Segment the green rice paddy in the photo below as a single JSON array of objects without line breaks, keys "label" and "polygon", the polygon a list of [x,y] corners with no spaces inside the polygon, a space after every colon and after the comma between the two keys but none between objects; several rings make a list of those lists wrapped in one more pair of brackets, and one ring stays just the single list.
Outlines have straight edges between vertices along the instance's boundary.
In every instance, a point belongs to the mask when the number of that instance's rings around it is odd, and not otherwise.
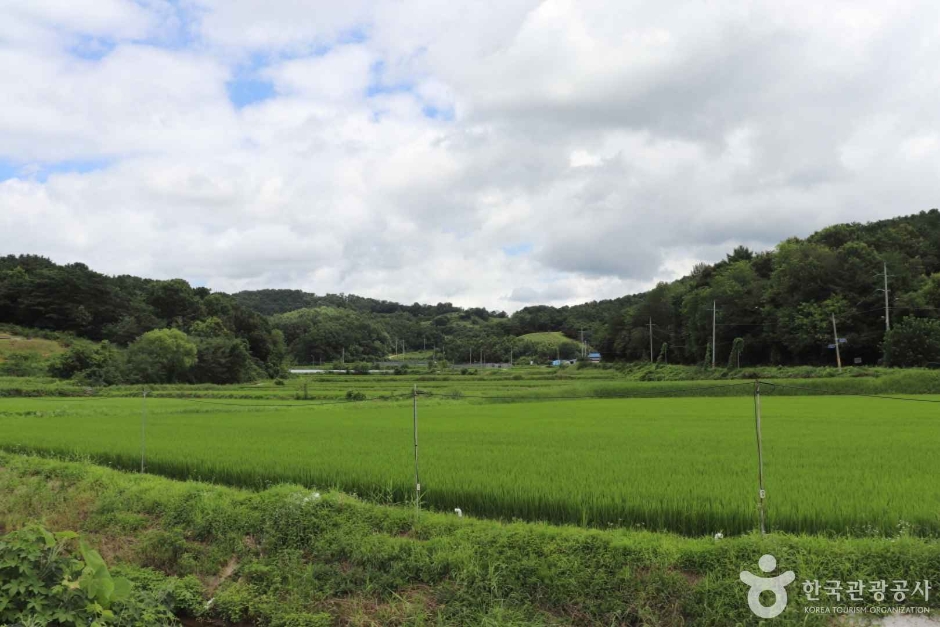
[{"label": "green rice paddy", "polygon": [[[742,533],[757,528],[758,472],[753,399],[745,395],[732,397],[586,399],[545,402],[481,403],[470,399],[418,398],[419,454],[423,506],[449,511],[458,506],[467,515],[605,526],[634,526],[689,534]],[[853,397],[765,396],[762,405],[767,524],[770,530],[858,535],[908,533],[940,536],[940,466],[933,457],[940,444],[940,404]],[[415,497],[411,400],[315,405],[295,401],[195,400],[153,398],[146,400],[146,471],[178,478],[193,478],[255,488],[283,482],[343,489],[378,501],[403,502]],[[0,398],[0,448],[81,457],[127,469],[140,469],[142,400],[123,398],[82,399]]]}]

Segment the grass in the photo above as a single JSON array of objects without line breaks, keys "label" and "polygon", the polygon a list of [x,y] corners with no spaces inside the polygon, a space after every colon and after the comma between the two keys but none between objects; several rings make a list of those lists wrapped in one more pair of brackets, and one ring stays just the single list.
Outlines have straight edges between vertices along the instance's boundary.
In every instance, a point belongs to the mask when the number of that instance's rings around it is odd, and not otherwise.
[{"label": "grass", "polygon": [[[232,385],[198,384],[147,385],[150,395],[164,397],[194,397],[238,399],[325,400],[343,398],[351,388],[375,397],[410,390],[415,383],[423,390],[438,394],[448,394],[458,389],[469,395],[512,396],[523,400],[558,396],[609,397],[685,394],[752,394],[745,386],[732,390],[702,392],[704,388],[733,383],[744,383],[756,377],[790,386],[777,388],[773,393],[783,395],[830,393],[843,394],[940,394],[940,370],[874,368],[862,370],[847,369],[840,375],[833,369],[797,369],[765,368],[750,370],[704,370],[687,367],[667,367],[676,371],[667,378],[657,378],[666,368],[632,365],[625,371],[593,367],[566,367],[558,368],[519,366],[511,368],[472,368],[465,376],[459,371],[430,372],[415,368],[406,375],[378,374],[365,375],[345,374],[327,374],[291,377],[282,386],[268,380]],[[92,389],[67,381],[38,377],[0,377],[0,397],[33,396],[140,396],[143,388],[139,385],[123,385]],[[793,374],[805,374],[811,378],[798,380]]]},{"label": "grass", "polygon": [[537,350],[541,351],[549,349],[553,349],[563,344],[571,343],[579,346],[578,342],[566,336],[561,332],[556,331],[554,332],[539,332],[522,335],[516,338],[516,342],[530,342],[538,347]]},{"label": "grass", "polygon": [[[829,604],[808,601],[800,591],[801,581],[933,580],[940,567],[940,543],[911,537],[832,539],[782,534],[740,536],[719,541],[629,530],[595,530],[524,523],[500,523],[370,504],[341,493],[323,492],[319,499],[297,486],[278,486],[259,493],[120,472],[81,463],[69,463],[0,453],[0,533],[40,520],[53,529],[77,529],[115,566],[114,570],[140,584],[176,591],[168,600],[190,616],[284,627],[300,625],[486,625],[493,627],[532,625],[707,627],[763,624],[746,608],[747,587],[737,579],[742,570],[756,571],[759,556],[773,553],[781,569],[794,569],[797,579],[790,587],[789,605],[774,625],[816,627],[831,624],[831,615],[804,612],[805,607]],[[931,594],[928,601],[910,595],[905,605],[940,608],[940,595]],[[194,577],[204,597],[192,599]],[[209,612],[203,610],[208,597],[215,599]]]},{"label": "grass", "polygon": [[[9,336],[6,332],[0,331],[0,361],[7,359],[10,355],[17,354],[31,354],[46,358],[63,352],[66,350],[59,342],[51,340],[38,338],[28,339],[17,336]],[[4,337],[9,337],[12,339],[1,339]]]},{"label": "grass", "polygon": [[[753,401],[750,395],[719,398],[648,398],[538,402],[491,403],[435,397],[418,399],[421,477],[425,504],[447,512],[456,506],[473,515],[601,526],[631,526],[689,534],[742,533],[756,528],[757,469]],[[932,460],[940,439],[937,404],[882,399],[763,395],[763,429],[768,525],[777,531],[891,535],[901,528],[918,535],[940,536],[940,468]],[[403,502],[413,495],[412,403],[408,400],[315,406],[294,402],[270,408],[271,401],[248,401],[151,399],[147,401],[146,445],[148,471],[176,478],[198,479],[258,489],[281,481],[341,489],[386,502]],[[141,399],[0,399],[0,444],[4,449],[90,457],[125,469],[140,467]]]}]

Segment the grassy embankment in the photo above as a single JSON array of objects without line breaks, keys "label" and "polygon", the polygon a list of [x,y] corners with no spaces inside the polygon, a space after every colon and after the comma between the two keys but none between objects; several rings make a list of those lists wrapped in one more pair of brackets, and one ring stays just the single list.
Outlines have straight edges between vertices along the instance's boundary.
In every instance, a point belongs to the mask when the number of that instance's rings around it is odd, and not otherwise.
[{"label": "grassy embankment", "polygon": [[[802,580],[936,580],[940,574],[940,543],[908,537],[852,539],[783,535],[750,535],[719,540],[620,530],[603,531],[525,523],[507,524],[366,503],[339,493],[323,493],[319,498],[301,487],[282,486],[256,492],[121,473],[91,465],[0,454],[0,531],[16,529],[32,521],[42,521],[53,529],[79,529],[122,574],[138,583],[168,591],[167,601],[183,614],[276,627],[324,627],[328,625],[628,625],[687,626],[758,625],[745,603],[747,587],[738,580],[740,570],[758,572],[757,559],[766,552],[776,556],[779,570],[794,569],[798,581],[790,587],[790,603],[775,625],[828,626],[831,617],[804,613],[803,607],[827,603],[807,601],[799,589]],[[195,576],[212,609],[190,598]],[[940,608],[940,595],[932,594],[926,605]],[[911,597],[908,605],[925,605],[922,599]]]},{"label": "grassy embankment", "polygon": [[[22,377],[0,376],[0,396],[139,396],[144,386],[153,397],[200,397],[295,400],[342,399],[349,390],[361,391],[371,397],[402,393],[417,385],[424,391],[441,395],[456,396],[460,394],[531,399],[561,396],[614,397],[661,395],[724,383],[759,379],[813,389],[779,388],[772,393],[783,395],[829,393],[846,394],[940,394],[940,370],[921,369],[845,368],[841,374],[834,368],[808,367],[785,368],[773,367],[711,370],[687,366],[655,366],[647,364],[627,364],[617,368],[583,367],[520,367],[500,369],[473,368],[463,375],[459,371],[429,372],[423,369],[412,369],[408,374],[327,374],[293,377],[281,382],[266,380],[235,385],[191,384],[146,385],[119,385],[92,389],[74,382],[46,377]],[[742,388],[735,391],[695,392],[708,395],[749,395],[753,391]]]}]

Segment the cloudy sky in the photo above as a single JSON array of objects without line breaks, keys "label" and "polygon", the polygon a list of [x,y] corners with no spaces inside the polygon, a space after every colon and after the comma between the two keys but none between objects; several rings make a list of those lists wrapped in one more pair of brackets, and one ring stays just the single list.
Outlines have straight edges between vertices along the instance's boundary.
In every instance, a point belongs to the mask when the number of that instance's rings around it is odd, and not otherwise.
[{"label": "cloudy sky", "polygon": [[443,302],[511,310],[536,302],[570,303],[631,293],[686,273],[696,261],[717,261],[737,243],[760,249],[837,221],[871,220],[940,206],[940,3],[933,1],[658,2],[623,0],[394,0],[383,1],[217,0],[2,0],[0,14],[0,253],[39,253],[60,262],[81,261],[100,271],[187,280],[223,291],[270,287],[353,293],[402,301]]}]

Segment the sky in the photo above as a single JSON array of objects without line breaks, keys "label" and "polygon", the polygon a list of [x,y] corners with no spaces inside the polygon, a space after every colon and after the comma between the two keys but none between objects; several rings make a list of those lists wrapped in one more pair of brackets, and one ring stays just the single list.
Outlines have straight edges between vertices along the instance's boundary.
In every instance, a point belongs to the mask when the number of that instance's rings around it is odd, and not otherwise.
[{"label": "sky", "polygon": [[403,302],[442,302],[510,311],[532,304],[570,304],[634,293],[687,274],[695,263],[719,261],[739,243],[760,250],[836,222],[865,221],[912,213],[940,206],[940,4],[931,0],[793,2],[580,0],[346,0],[339,2],[284,0],[3,0],[0,35],[0,254],[38,253],[61,263],[80,261],[103,273],[186,279],[222,292],[273,287],[351,293]]}]

